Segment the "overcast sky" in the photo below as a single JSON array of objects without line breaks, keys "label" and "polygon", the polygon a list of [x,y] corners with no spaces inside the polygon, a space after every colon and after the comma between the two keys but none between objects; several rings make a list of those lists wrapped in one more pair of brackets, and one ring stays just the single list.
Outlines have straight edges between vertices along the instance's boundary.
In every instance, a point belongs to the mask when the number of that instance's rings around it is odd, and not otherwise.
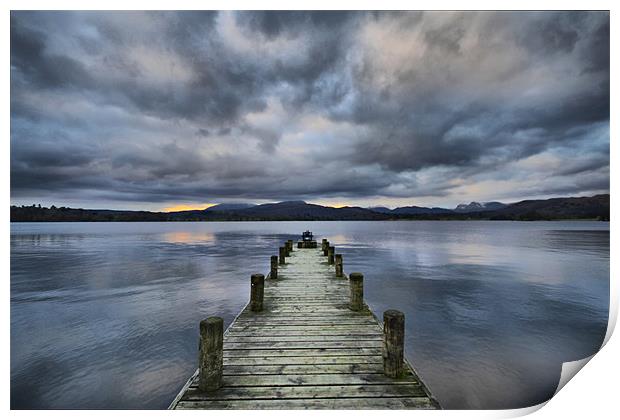
[{"label": "overcast sky", "polygon": [[332,205],[431,205],[451,207],[463,202],[587,195],[609,192],[609,14],[604,12],[405,13],[315,13],[79,12],[11,12],[11,203],[20,204],[66,205],[75,207],[155,210],[180,206],[203,208],[207,203],[299,200]]}]

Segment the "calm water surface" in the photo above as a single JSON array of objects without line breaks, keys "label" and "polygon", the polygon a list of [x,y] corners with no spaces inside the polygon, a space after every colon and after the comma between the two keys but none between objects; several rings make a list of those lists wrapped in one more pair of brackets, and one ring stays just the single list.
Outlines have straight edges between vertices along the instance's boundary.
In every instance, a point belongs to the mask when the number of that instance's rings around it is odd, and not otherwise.
[{"label": "calm water surface", "polygon": [[365,299],[377,314],[394,307],[406,313],[406,355],[445,408],[517,408],[542,402],[552,395],[558,383],[562,362],[588,357],[599,349],[606,331],[609,300],[609,222],[513,222],[405,221],[399,222],[63,223],[11,223],[11,408],[166,408],[196,366],[198,321],[206,316],[218,313],[228,325],[248,300],[250,273],[268,271],[269,258],[282,242],[309,228],[320,238],[326,237],[344,254],[345,272],[358,271],[365,273]]}]

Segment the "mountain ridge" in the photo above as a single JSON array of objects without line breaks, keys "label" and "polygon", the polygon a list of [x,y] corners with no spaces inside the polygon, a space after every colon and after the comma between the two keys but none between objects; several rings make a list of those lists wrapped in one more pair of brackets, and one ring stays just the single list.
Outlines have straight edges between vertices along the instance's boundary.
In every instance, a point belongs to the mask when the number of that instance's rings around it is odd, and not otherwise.
[{"label": "mountain ridge", "polygon": [[468,204],[461,204],[457,205],[454,211],[458,212],[462,212],[467,213],[465,212],[485,211],[498,210],[507,206],[508,205],[503,203],[494,201],[490,202],[485,202],[481,203],[479,202],[473,201]]},{"label": "mountain ridge", "polygon": [[519,202],[504,205],[500,208],[493,209],[483,208],[482,210],[465,212],[436,207],[403,206],[392,210],[385,207],[372,209],[353,206],[347,206],[338,208],[299,201],[288,201],[255,205],[244,203],[217,205],[201,210],[190,210],[171,212],[78,209],[63,207],[11,206],[11,222],[80,221],[256,221],[331,220],[335,221],[356,220],[470,220],[541,220],[590,219],[609,220],[610,212],[610,194],[601,194],[590,197],[564,197],[541,200],[523,200]]}]

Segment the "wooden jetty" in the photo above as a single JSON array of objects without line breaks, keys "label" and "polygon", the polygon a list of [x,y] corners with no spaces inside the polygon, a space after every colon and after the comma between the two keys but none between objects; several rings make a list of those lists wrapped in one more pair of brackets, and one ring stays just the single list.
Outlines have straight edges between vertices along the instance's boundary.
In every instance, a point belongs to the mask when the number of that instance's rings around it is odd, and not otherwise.
[{"label": "wooden jetty", "polygon": [[210,317],[200,323],[199,366],[170,405],[169,409],[439,409],[439,404],[404,357],[404,316],[400,311],[385,311],[382,324],[363,301],[363,276],[359,273],[344,274],[342,257],[324,238],[320,247],[305,234],[294,251],[292,241],[287,241],[277,256],[271,256],[271,269],[267,278],[261,274],[251,275],[251,300],[224,333],[222,318]]}]

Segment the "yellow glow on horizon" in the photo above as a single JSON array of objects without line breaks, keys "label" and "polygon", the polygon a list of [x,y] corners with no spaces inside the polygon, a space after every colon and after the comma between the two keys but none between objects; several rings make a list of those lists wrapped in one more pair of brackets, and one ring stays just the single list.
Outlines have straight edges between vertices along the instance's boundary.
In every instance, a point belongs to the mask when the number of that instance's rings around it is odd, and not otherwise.
[{"label": "yellow glow on horizon", "polygon": [[349,203],[345,203],[339,202],[335,203],[327,202],[319,202],[313,203],[315,202],[310,202],[308,203],[315,204],[336,208],[340,208],[353,206]]},{"label": "yellow glow on horizon", "polygon": [[211,207],[217,204],[211,203],[204,203],[202,204],[178,204],[164,208],[162,211],[165,212],[186,211],[191,210],[203,210],[210,207]]}]

